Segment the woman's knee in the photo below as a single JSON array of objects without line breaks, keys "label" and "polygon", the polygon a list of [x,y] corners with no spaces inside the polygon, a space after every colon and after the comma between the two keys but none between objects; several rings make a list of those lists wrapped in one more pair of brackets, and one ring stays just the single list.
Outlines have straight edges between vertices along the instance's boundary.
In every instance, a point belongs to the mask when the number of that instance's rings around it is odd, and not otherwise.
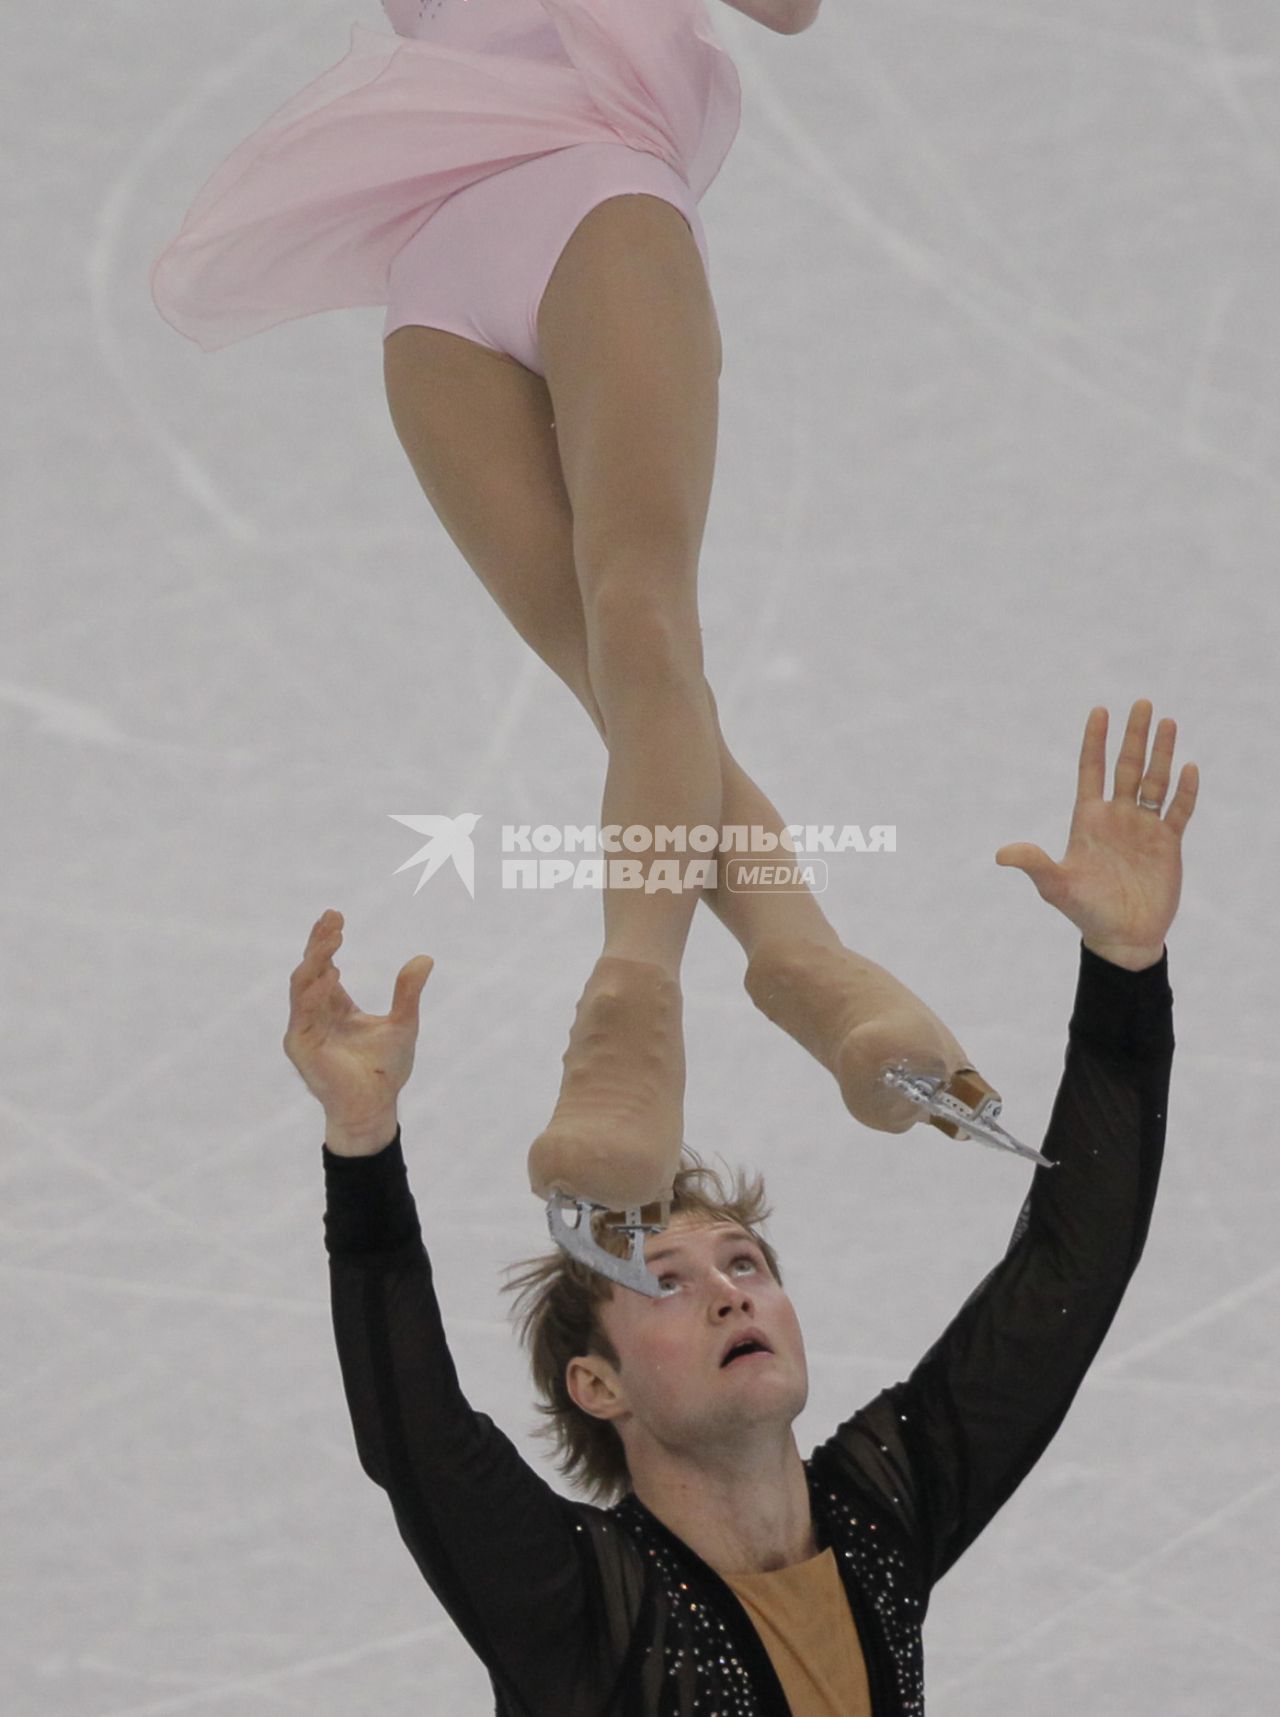
[{"label": "woman's knee", "polygon": [[689,684],[701,688],[705,683],[702,643],[693,583],[664,577],[652,568],[635,568],[602,578],[584,601],[591,680],[603,709],[612,698],[630,691]]}]

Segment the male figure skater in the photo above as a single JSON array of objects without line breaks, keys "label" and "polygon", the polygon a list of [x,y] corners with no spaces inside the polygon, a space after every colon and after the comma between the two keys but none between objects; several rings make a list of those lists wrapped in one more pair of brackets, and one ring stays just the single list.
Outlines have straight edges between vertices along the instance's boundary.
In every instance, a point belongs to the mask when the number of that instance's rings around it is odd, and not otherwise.
[{"label": "male figure skater", "polygon": [[[1081,933],[1080,969],[1063,1074],[1041,1150],[1052,1166],[1038,1168],[1008,1248],[905,1382],[886,1388],[801,1461],[791,1428],[809,1392],[801,1329],[762,1241],[682,1205],[679,1176],[668,1229],[646,1240],[646,1262],[668,1252],[657,1298],[613,1284],[559,1254],[548,1266],[569,1309],[595,1284],[598,1335],[568,1355],[549,1410],[612,1426],[625,1454],[625,1494],[608,1510],[558,1495],[461,1391],[445,1337],[401,1146],[394,1100],[411,1072],[428,956],[405,963],[388,1016],[363,1015],[337,981],[341,916],[324,913],[293,976],[285,1051],[326,1111],[326,1229],[336,1341],[361,1467],[388,1495],[401,1536],[439,1600],[489,1672],[501,1717],[919,1717],[924,1707],[921,1629],[932,1589],[1023,1481],[1059,1427],[1112,1322],[1145,1243],[1163,1152],[1173,1033],[1165,938],[1180,899],[1182,834],[1195,806],[1199,772],[1188,763],[1165,813],[1176,727],[1162,720],[1146,767],[1150,703],[1132,708],[1108,801],[1104,797],[1106,709],[1092,710],[1085,728],[1068,849],[1060,865],[1028,843],[1001,848],[996,862],[1020,868]],[[538,1340],[553,1351],[556,1334],[543,1323]],[[732,1356],[748,1340],[767,1351]]]}]

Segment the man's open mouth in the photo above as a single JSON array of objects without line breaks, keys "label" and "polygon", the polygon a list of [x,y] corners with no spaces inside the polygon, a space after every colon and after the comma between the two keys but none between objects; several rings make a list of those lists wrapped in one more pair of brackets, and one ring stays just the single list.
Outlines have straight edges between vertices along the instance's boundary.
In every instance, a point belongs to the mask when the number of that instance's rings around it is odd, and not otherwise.
[{"label": "man's open mouth", "polygon": [[730,1349],[728,1353],[721,1362],[722,1369],[739,1359],[755,1355],[771,1355],[771,1351],[760,1342],[752,1338],[747,1338]]}]

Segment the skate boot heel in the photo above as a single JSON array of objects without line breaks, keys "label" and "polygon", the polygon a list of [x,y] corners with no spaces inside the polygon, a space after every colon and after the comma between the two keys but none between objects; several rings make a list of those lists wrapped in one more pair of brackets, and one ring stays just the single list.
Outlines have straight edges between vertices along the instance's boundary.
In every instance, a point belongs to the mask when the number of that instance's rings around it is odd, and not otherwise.
[{"label": "skate boot heel", "polygon": [[1002,1102],[992,1086],[971,1066],[962,1067],[946,1081],[908,1072],[904,1061],[884,1071],[883,1079],[886,1084],[928,1111],[928,1122],[950,1137],[958,1139],[972,1138],[986,1145],[1020,1155],[1044,1167],[1053,1168],[1056,1163],[1014,1137],[995,1122],[1002,1109]]},{"label": "skate boot heel", "polygon": [[[995,1120],[1002,1111],[1002,1101],[995,1089],[972,1067],[965,1067],[958,1070],[947,1083],[945,1089],[962,1104],[968,1107],[977,1118]],[[932,1113],[928,1118],[928,1123],[952,1138],[962,1137],[958,1121]]]}]

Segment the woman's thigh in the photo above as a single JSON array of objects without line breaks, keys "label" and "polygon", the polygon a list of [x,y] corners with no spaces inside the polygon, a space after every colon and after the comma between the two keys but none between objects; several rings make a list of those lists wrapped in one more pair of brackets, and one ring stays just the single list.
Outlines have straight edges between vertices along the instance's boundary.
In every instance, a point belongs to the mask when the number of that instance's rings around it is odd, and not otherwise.
[{"label": "woman's thigh", "polygon": [[462,556],[519,634],[581,701],[603,737],[605,728],[589,680],[586,627],[573,553],[573,519],[561,471],[549,392],[544,381],[515,361],[456,334],[431,327],[405,325],[384,341],[384,372],[389,410],[399,439],[432,509]]}]

